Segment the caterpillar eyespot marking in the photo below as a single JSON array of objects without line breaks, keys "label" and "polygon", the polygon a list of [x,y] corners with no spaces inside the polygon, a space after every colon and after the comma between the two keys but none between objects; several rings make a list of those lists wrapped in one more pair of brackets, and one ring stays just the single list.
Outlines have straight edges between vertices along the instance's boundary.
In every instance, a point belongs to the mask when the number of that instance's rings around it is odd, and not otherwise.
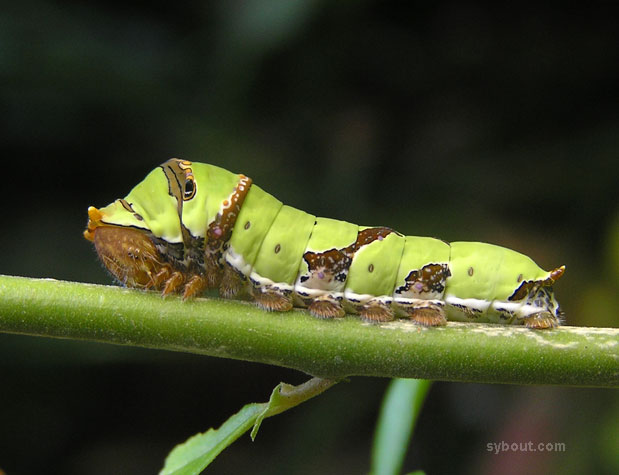
[{"label": "caterpillar eyespot marking", "polygon": [[557,327],[564,316],[555,298],[553,286],[565,272],[565,265],[546,272],[527,256],[506,248],[479,242],[446,242],[429,237],[405,236],[387,227],[366,227],[333,219],[317,217],[286,205],[257,186],[247,176],[232,173],[216,166],[171,158],[155,169],[125,197],[100,209],[89,207],[85,238],[93,242],[102,263],[121,284],[135,288],[159,290],[165,295],[178,292],[188,299],[208,288],[219,288],[221,295],[231,297],[245,294],[263,308],[276,311],[289,310],[292,306],[307,307],[314,316],[325,319],[338,318],[346,313],[359,314],[365,321],[382,322],[396,318],[408,318],[417,324],[429,326],[444,325],[446,320],[522,324],[534,329]]}]

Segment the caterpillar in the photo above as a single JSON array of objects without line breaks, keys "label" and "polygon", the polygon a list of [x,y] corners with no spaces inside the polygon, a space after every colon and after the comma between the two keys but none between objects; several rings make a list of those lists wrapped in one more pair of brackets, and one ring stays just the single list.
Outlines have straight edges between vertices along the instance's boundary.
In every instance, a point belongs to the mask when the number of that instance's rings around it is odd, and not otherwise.
[{"label": "caterpillar", "polygon": [[312,315],[325,319],[341,317],[348,313],[357,314],[367,322],[383,322],[403,317],[425,326],[445,325],[447,320],[517,324],[536,329],[552,328],[560,324],[563,314],[554,296],[553,285],[564,273],[565,265],[546,272],[527,256],[506,248],[479,242],[447,242],[429,237],[405,236],[387,227],[360,226],[348,222],[318,217],[286,205],[253,183],[247,176],[232,173],[217,166],[173,158],[156,168],[126,196],[101,209],[89,207],[85,238],[92,241],[103,265],[121,284],[134,288],[160,290],[163,296],[181,292],[183,300],[190,298],[209,288],[217,288],[224,298],[248,296],[261,308],[272,311],[288,311],[294,306],[307,308]]}]

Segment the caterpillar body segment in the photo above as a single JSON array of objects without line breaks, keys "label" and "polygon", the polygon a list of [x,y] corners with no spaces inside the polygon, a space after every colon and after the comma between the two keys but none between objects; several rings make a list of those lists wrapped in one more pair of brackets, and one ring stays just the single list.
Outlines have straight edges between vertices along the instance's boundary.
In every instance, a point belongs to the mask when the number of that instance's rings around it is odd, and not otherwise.
[{"label": "caterpillar body segment", "polygon": [[224,298],[248,296],[264,309],[284,312],[294,306],[305,307],[316,317],[328,319],[354,313],[371,322],[389,321],[397,317],[407,318],[426,326],[443,325],[448,320],[522,324],[532,328],[549,328],[559,325],[562,314],[551,287],[563,274],[564,266],[546,272],[525,255],[502,247],[476,242],[446,242],[432,238],[403,235],[387,227],[368,227],[312,215],[284,204],[257,186],[247,176],[234,174],[216,166],[175,159],[171,159],[155,169],[123,199],[119,199],[101,209],[90,207],[86,238],[93,241],[102,263],[121,283],[130,287],[160,290],[163,294],[178,293],[189,299],[207,288],[218,288]]}]

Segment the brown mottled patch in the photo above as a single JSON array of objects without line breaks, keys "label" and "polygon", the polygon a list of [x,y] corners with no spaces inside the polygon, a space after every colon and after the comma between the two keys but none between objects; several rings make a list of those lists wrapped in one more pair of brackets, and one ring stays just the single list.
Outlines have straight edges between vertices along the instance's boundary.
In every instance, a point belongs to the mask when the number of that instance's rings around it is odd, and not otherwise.
[{"label": "brown mottled patch", "polygon": [[518,301],[524,299],[532,291],[540,285],[540,281],[524,281],[512,295],[507,299],[510,301]]},{"label": "brown mottled patch", "polygon": [[352,257],[361,248],[377,240],[382,240],[390,234],[396,231],[386,227],[376,227],[372,228],[369,228],[359,231],[355,242],[341,251]]},{"label": "brown mottled patch", "polygon": [[324,273],[323,281],[330,282],[335,279],[341,282],[345,281],[349,269],[352,262],[352,258],[342,251],[337,249],[330,249],[330,250],[318,253],[309,251],[302,255],[307,264],[310,274]]},{"label": "brown mottled patch", "polygon": [[209,226],[206,233],[204,271],[209,278],[209,282],[208,287],[215,287],[219,285],[223,271],[222,255],[225,250],[226,243],[230,240],[235,223],[244,201],[252,182],[250,178],[240,174],[238,183],[233,190],[230,196],[225,200],[223,208],[217,215],[214,220]]},{"label": "brown mottled patch", "polygon": [[[347,275],[354,256],[357,251],[363,247],[377,240],[381,240],[395,231],[385,227],[376,227],[374,228],[369,228],[359,231],[355,242],[347,247],[340,249],[332,249],[322,252],[315,252],[309,251],[302,255],[308,266],[309,274],[301,277],[301,283],[309,280],[311,276],[318,277],[320,281],[327,283],[337,280],[342,283],[346,282]],[[373,265],[370,271],[373,272]]]},{"label": "brown mottled patch", "polygon": [[546,279],[542,280],[530,280],[524,281],[508,299],[510,301],[518,301],[523,299],[532,293],[537,291],[541,287],[550,287],[560,278],[561,278],[565,271],[565,266],[557,268],[550,272],[550,276]]},{"label": "brown mottled patch", "polygon": [[400,294],[413,290],[418,294],[427,293],[443,293],[446,279],[451,275],[448,264],[427,264],[422,269],[412,270],[406,278],[406,284],[398,288],[395,292]]}]

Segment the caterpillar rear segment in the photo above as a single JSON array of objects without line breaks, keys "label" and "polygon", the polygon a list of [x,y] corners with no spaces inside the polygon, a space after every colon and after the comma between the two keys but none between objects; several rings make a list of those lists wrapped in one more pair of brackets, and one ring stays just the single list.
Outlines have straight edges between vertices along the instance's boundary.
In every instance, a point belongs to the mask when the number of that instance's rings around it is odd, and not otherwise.
[{"label": "caterpillar rear segment", "polygon": [[528,257],[508,249],[484,243],[462,242],[447,243],[433,238],[406,236],[386,227],[364,227],[342,221],[317,217],[285,205],[252,183],[248,177],[234,174],[215,166],[172,158],[154,170],[123,199],[119,199],[101,210],[91,207],[85,237],[93,242],[103,264],[121,283],[130,287],[160,290],[162,294],[181,293],[184,299],[193,297],[208,288],[217,288],[225,298],[249,296],[262,308],[273,311],[288,311],[294,306],[305,307],[316,317],[330,319],[354,312],[369,322],[385,322],[401,316],[427,326],[443,325],[449,320],[523,324],[531,328],[550,328],[559,325],[562,315],[551,287],[564,274],[564,266],[548,272],[541,269]]}]

